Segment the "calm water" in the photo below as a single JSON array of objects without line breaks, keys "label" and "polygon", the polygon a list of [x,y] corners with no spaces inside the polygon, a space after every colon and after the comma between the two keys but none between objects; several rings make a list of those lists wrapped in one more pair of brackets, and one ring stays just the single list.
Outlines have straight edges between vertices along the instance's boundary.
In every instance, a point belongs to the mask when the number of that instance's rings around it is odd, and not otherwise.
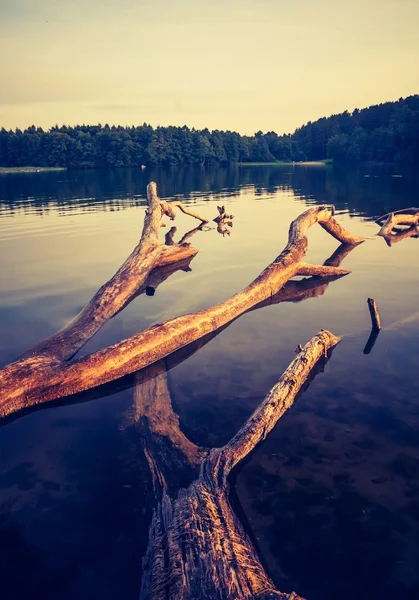
[{"label": "calm water", "polygon": [[[328,168],[247,168],[224,170],[65,172],[0,176],[0,361],[3,365],[68,322],[117,269],[138,242],[144,214],[144,191],[149,179],[157,180],[161,197],[182,199],[208,218],[215,218],[220,202],[235,216],[231,237],[222,237],[213,229],[196,233],[189,241],[199,249],[189,272],[178,271],[159,287],[153,297],[141,296],[100,331],[81,353],[90,352],[120,340],[152,324],[223,300],[250,282],[285,246],[289,222],[309,206],[324,202],[336,204],[339,221],[354,233],[372,238],[347,255],[342,266],[353,271],[348,277],[317,288],[304,301],[282,303],[258,309],[241,317],[189,357],[178,357],[168,374],[171,397],[185,434],[197,444],[216,446],[227,442],[258,404],[294,356],[294,349],[324,327],[343,337],[328,365],[235,476],[234,500],[270,574],[281,591],[295,590],[312,600],[345,599],[417,599],[419,595],[419,362],[418,239],[407,239],[388,248],[372,219],[390,210],[419,205],[418,176],[380,169],[336,172]],[[153,503],[152,483],[137,430],[132,421],[133,389],[130,377],[69,403],[29,414],[0,427],[0,576],[3,600],[32,597],[55,600],[134,599],[139,596],[141,565]],[[321,263],[333,253],[338,244],[319,227],[311,228],[308,261]],[[384,327],[369,355],[362,353],[369,334],[368,295],[377,299]],[[176,241],[198,223],[182,214],[176,221]]]}]

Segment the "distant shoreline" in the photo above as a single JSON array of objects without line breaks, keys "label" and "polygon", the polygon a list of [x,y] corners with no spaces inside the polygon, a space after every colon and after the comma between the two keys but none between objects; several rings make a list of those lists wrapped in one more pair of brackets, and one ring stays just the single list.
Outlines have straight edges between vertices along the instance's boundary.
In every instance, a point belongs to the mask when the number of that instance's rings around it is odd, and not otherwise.
[{"label": "distant shoreline", "polygon": [[332,159],[325,159],[324,160],[312,161],[293,161],[295,162],[290,161],[284,162],[285,161],[265,162],[241,162],[237,163],[240,167],[247,166],[323,166],[334,163]]},{"label": "distant shoreline", "polygon": [[[257,167],[284,166],[324,166],[332,163],[333,161],[329,159],[326,159],[321,161],[313,161],[287,162],[283,161],[267,162],[243,162],[231,163],[236,165],[239,167],[245,167],[247,166],[252,167],[259,166]],[[9,174],[32,173],[62,171],[69,170],[65,167],[38,167],[26,166],[24,167],[0,167],[0,174]],[[136,168],[134,167],[121,167],[124,168]],[[109,167],[104,169],[105,170],[109,170]],[[84,170],[90,170],[89,168]]]},{"label": "distant shoreline", "polygon": [[32,173],[52,171],[59,171],[68,170],[64,167],[33,167],[27,166],[29,167],[0,167],[0,174],[27,173]]}]

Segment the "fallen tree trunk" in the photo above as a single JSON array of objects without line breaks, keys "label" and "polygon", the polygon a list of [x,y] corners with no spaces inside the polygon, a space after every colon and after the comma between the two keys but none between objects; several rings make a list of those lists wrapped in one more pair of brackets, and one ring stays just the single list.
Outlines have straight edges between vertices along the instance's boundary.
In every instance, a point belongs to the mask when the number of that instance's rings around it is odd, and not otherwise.
[{"label": "fallen tree trunk", "polygon": [[[58,399],[54,402],[29,406],[26,411],[10,414],[9,419],[16,418],[30,410],[36,410],[40,408],[51,408],[57,405],[65,405],[86,402],[132,388],[135,381],[145,381],[154,377],[154,366],[162,363],[160,361],[145,368],[114,381],[73,395]],[[261,308],[287,302],[296,303],[323,295],[331,283],[338,280],[340,276],[330,277],[312,277],[288,281],[277,293],[254,305],[247,312],[252,312]],[[177,350],[163,359],[166,370],[168,371],[182,363],[198,351],[232,324],[236,320],[232,320],[216,330]],[[152,272],[146,282],[155,283],[155,287],[165,281],[170,275],[179,270],[190,271],[189,261],[183,261],[173,265],[159,268]],[[349,251],[345,244],[339,248],[341,258],[347,255]],[[146,292],[146,287],[142,286],[138,294]],[[332,256],[337,256],[337,250]],[[351,249],[357,247],[352,245]]]},{"label": "fallen tree trunk", "polygon": [[299,599],[299,595],[279,592],[267,574],[250,539],[230,505],[228,479],[231,472],[271,431],[279,419],[292,405],[295,398],[318,361],[327,355],[328,350],[338,343],[339,339],[328,331],[322,331],[303,348],[259,407],[230,441],[223,448],[209,449],[196,446],[180,430],[178,417],[173,411],[166,379],[166,368],[163,360],[151,367],[152,379],[144,380],[140,373],[136,387],[134,409],[144,451],[152,475],[154,490],[158,503],[154,511],[149,531],[149,542],[144,561],[140,600],[248,600],[259,598]]},{"label": "fallen tree trunk", "polygon": [[154,184],[148,184],[149,207],[140,244],[113,278],[101,288],[89,304],[70,325],[0,371],[0,416],[5,416],[32,406],[76,393],[102,384],[136,371],[155,362],[233,320],[260,302],[272,296],[282,288],[288,280],[297,275],[342,276],[350,272],[333,266],[316,266],[307,264],[303,261],[308,246],[307,233],[310,226],[317,222],[334,237],[344,244],[359,244],[364,238],[353,236],[339,225],[333,217],[334,208],[325,205],[307,210],[291,223],[288,243],[280,255],[246,288],[225,301],[206,309],[167,321],[149,328],[114,345],[79,359],[69,360],[104,323],[132,299],[152,268],[164,263],[195,254],[196,250],[189,247],[175,246],[164,247],[156,240],[162,212]]}]

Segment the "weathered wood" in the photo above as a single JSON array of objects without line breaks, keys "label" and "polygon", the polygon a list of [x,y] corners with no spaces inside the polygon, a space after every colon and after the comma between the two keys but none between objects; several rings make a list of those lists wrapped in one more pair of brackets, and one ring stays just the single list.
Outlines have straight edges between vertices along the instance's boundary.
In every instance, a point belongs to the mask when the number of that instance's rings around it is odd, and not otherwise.
[{"label": "weathered wood", "polygon": [[419,208],[415,207],[409,207],[411,208],[406,208],[395,211],[391,211],[391,213],[387,213],[377,218],[375,222],[380,225],[382,225],[384,221],[386,221],[389,215],[389,214],[398,215],[415,215],[419,210]]},{"label": "weathered wood", "polygon": [[[154,377],[154,367],[163,362],[167,371],[175,367],[187,359],[207,344],[235,321],[232,320],[216,330],[177,350],[158,362],[138,371],[134,375],[121,378],[116,381],[92,388],[72,395],[39,405],[35,404],[28,406],[26,410],[10,414],[6,420],[7,422],[20,416],[32,410],[51,408],[57,405],[66,405],[74,403],[85,402],[131,388],[134,376],[137,381],[146,381]],[[275,294],[249,308],[248,313],[262,308],[285,302],[297,303],[323,295],[332,281],[337,281],[340,277],[310,277],[299,280],[290,280]],[[162,283],[173,273],[179,270],[190,271],[188,261],[182,261],[173,265],[158,268],[151,272],[146,282],[154,292],[157,286]],[[140,289],[138,293],[147,293],[147,287],[145,283]]]},{"label": "weathered wood", "polygon": [[[158,505],[154,511],[149,531],[149,543],[143,562],[141,600],[246,600],[275,598],[285,600],[298,600],[299,596],[278,591],[266,572],[249,537],[235,514],[229,501],[229,474],[271,431],[279,419],[292,405],[296,396],[315,365],[340,339],[329,332],[323,330],[307,344],[293,361],[259,407],[227,445],[221,448],[205,449],[192,444],[180,430],[178,418],[173,411],[167,386],[164,362],[155,366],[155,379],[144,382],[139,380],[135,393],[135,417],[139,425],[144,452],[150,467]],[[179,480],[187,483],[183,487],[178,484]]]},{"label": "weathered wood", "polygon": [[225,211],[225,206],[217,206],[219,214],[216,218],[213,219],[214,222],[217,223],[217,232],[224,236],[229,235],[231,234],[230,228],[234,225],[232,221],[234,217],[233,215],[227,215]]},{"label": "weathered wood", "polygon": [[228,215],[225,210],[225,206],[217,206],[217,209],[219,213],[216,218],[213,219],[214,222],[218,223],[222,221],[232,221],[234,217],[233,215]]},{"label": "weathered wood", "polygon": [[[0,417],[25,408],[79,392],[124,376],[148,365],[235,319],[256,304],[275,294],[289,279],[299,274],[299,270],[307,268],[303,260],[308,246],[307,233],[310,226],[318,223],[343,243],[359,243],[361,238],[351,235],[333,219],[334,208],[326,205],[308,209],[291,223],[288,242],[281,254],[248,286],[232,297],[212,307],[158,324],[105,349],[81,358],[63,363],[63,359],[71,357],[97,330],[95,322],[104,323],[103,312],[108,318],[117,312],[135,293],[145,279],[147,274],[162,256],[172,256],[172,246],[159,247],[156,238],[160,223],[158,200],[154,184],[149,184],[148,195],[150,208],[147,212],[142,239],[149,252],[144,258],[148,269],[138,267],[141,274],[127,292],[120,288],[130,284],[130,269],[137,269],[136,261],[133,266],[130,258],[121,268],[123,275],[111,280],[110,289],[107,283],[99,292],[99,301],[95,297],[85,310],[91,316],[89,321],[84,311],[72,324],[16,361],[0,371]],[[189,247],[176,248],[177,257],[182,250],[187,254],[197,252]],[[330,276],[331,272],[320,268],[318,274]]]},{"label": "weathered wood", "polygon": [[329,277],[337,276],[338,277],[346,275],[351,272],[348,270],[326,265],[313,265],[306,263],[300,263],[300,266],[297,275],[304,276]]},{"label": "weathered wood", "polygon": [[173,245],[169,247],[165,246],[159,242],[158,236],[161,220],[160,202],[156,190],[156,184],[152,181],[147,187],[148,207],[145,214],[144,225],[140,241],[131,254],[110,280],[99,289],[90,301],[70,323],[57,333],[51,336],[24,354],[20,358],[26,358],[40,356],[48,356],[51,361],[66,361],[77,353],[95,334],[104,324],[124,307],[136,293],[143,284],[150,272],[155,268],[175,263],[193,257],[199,251],[187,245]]},{"label": "weathered wood", "polygon": [[192,211],[185,207],[181,202],[177,201],[168,202],[160,200],[161,209],[163,214],[167,216],[172,220],[174,220],[176,216],[176,207],[180,210],[185,214],[193,217],[198,220],[200,220],[203,224],[208,223],[208,219],[207,219]]},{"label": "weathered wood", "polygon": [[381,323],[377,305],[375,300],[371,298],[368,298],[367,301],[372,323],[372,330],[375,331],[379,331],[381,328]]},{"label": "weathered wood", "polygon": [[382,225],[378,235],[385,237],[391,235],[393,228],[400,225],[415,226],[419,225],[419,208],[411,208],[389,213],[376,220],[377,224]]}]

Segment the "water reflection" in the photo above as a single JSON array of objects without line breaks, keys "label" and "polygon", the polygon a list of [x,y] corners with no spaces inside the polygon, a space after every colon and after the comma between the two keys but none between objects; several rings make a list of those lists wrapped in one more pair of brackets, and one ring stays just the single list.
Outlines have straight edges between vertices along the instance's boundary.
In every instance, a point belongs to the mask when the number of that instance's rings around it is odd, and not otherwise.
[{"label": "water reflection", "polygon": [[58,210],[61,214],[76,210],[119,210],[130,206],[144,205],[146,185],[152,180],[159,181],[159,196],[194,201],[198,195],[200,199],[217,197],[221,199],[237,195],[242,188],[252,187],[256,196],[275,195],[279,191],[292,191],[310,203],[333,204],[340,210],[348,210],[352,213],[370,218],[376,218],[381,214],[410,206],[419,193],[419,173],[410,171],[397,178],[392,177],[393,171],[391,167],[362,167],[347,169],[340,167],[321,167],[303,168],[297,165],[281,167],[235,167],[211,169],[178,168],[168,169],[122,169],[48,172],[4,175],[0,177],[0,211],[6,214],[13,214],[20,211],[46,214],[51,210]]},{"label": "water reflection", "polygon": [[[390,248],[377,237],[354,249],[341,247],[325,263],[338,266],[343,258],[351,274],[333,283],[315,279],[290,282],[279,293],[217,333],[170,358],[165,364],[174,413],[179,417],[180,429],[195,445],[220,446],[232,437],[293,357],[294,348],[323,327],[344,336],[323,376],[318,378],[236,476],[238,498],[265,565],[279,589],[295,589],[312,600],[365,598],[406,599],[419,597],[417,566],[419,554],[418,486],[419,394],[417,375],[419,323],[417,309],[418,264],[416,236],[400,232],[392,236]],[[248,283],[284,246],[290,220],[312,203],[334,203],[341,212],[338,217],[352,232],[369,237],[378,233],[373,220],[383,213],[413,205],[418,195],[417,174],[395,179],[387,169],[359,170],[242,167],[209,171],[194,170],[43,173],[0,177],[1,278],[0,309],[0,358],[3,364],[64,325],[112,274],[137,243],[142,223],[143,189],[150,178],[158,180],[160,195],[200,203],[200,210],[213,219],[219,203],[235,214],[234,235],[221,239],[215,231],[189,230],[191,220],[180,216],[167,239],[192,241],[201,252],[180,270],[156,272],[138,301],[133,301],[92,340],[86,352],[94,351],[162,320],[221,301]],[[146,549],[153,487],[148,465],[141,453],[138,431],[132,424],[132,377],[73,399],[72,404],[35,412],[0,429],[0,538],[8,554],[2,554],[3,599],[21,600],[33,589],[45,600],[84,598],[139,598],[141,559]],[[370,326],[365,300],[370,295],[378,300],[384,326],[369,356],[362,354]],[[309,261],[318,263],[334,251],[334,242],[317,227],[310,232]]]}]

